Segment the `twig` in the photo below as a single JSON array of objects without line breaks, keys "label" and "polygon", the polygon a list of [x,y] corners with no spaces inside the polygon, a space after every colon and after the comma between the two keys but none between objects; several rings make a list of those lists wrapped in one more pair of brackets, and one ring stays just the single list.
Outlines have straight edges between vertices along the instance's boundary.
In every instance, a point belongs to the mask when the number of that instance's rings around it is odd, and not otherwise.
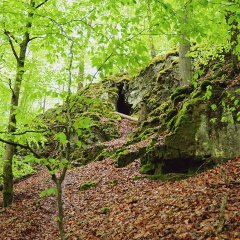
[{"label": "twig", "polygon": [[13,53],[18,63],[19,59],[19,58],[14,46],[10,35],[9,36],[10,33],[6,30],[4,30],[4,34],[8,37],[8,40]]},{"label": "twig", "polygon": [[11,141],[3,139],[0,138],[0,142],[1,142],[12,145],[16,147],[20,147],[24,149],[28,150],[32,153],[33,153],[35,157],[40,158],[42,157],[36,152],[28,145],[25,145]]},{"label": "twig", "polygon": [[50,0],[46,0],[44,1],[35,7],[35,9],[38,9],[39,8],[47,2]]}]

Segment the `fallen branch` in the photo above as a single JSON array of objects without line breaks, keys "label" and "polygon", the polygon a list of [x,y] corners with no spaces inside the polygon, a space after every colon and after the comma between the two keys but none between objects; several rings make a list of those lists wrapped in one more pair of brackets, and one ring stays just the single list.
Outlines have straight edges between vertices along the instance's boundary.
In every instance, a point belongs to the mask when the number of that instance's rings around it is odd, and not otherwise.
[{"label": "fallen branch", "polygon": [[123,118],[127,119],[134,122],[138,122],[138,118],[135,118],[124,114],[117,112],[113,112],[116,114],[122,117]]}]

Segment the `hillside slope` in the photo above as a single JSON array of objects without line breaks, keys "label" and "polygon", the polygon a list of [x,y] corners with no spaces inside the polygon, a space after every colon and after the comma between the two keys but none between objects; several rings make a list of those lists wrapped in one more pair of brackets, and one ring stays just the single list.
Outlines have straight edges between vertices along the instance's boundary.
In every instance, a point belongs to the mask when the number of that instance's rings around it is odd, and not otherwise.
[{"label": "hillside slope", "polygon": [[[86,240],[103,239],[109,240],[132,239],[146,240],[161,239],[239,239],[240,225],[240,199],[239,195],[240,177],[240,157],[215,168],[191,178],[177,182],[164,182],[148,179],[139,174],[140,165],[137,160],[123,168],[116,168],[112,159],[94,162],[80,168],[73,169],[68,172],[64,186],[64,197],[65,225],[68,239],[82,239]],[[26,180],[16,184],[15,199],[13,206],[7,209],[0,209],[0,231],[2,240],[52,239],[58,239],[58,230],[56,222],[56,208],[53,197],[40,198],[39,193],[47,187],[51,187],[51,181],[49,176],[44,170]],[[79,189],[81,185],[93,181],[96,185],[85,191]],[[0,192],[0,203],[3,197]]]}]

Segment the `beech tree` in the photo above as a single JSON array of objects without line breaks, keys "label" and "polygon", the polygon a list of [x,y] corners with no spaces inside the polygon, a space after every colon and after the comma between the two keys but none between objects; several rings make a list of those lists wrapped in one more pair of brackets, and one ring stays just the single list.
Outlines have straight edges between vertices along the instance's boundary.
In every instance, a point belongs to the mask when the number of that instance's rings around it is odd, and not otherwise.
[{"label": "beech tree", "polygon": [[[34,15],[36,10],[43,6],[47,1],[47,0],[38,4],[34,0],[30,0],[30,2],[26,7],[26,11],[25,26],[22,26],[23,28],[21,35],[17,36],[9,29],[7,24],[3,23],[3,28],[2,30],[7,39],[8,42],[16,61],[15,78],[14,84],[11,88],[12,93],[11,96],[11,104],[9,116],[8,128],[8,134],[12,135],[16,132],[17,128],[17,122],[16,117],[17,109],[19,105],[19,101],[22,81],[25,70],[25,66],[26,56],[29,44],[33,39],[30,35],[31,27],[32,29]],[[13,157],[15,153],[16,149],[16,145],[10,143],[6,143],[5,155],[4,156],[3,179],[4,183],[3,188],[3,206],[6,207],[12,203],[13,199],[13,180],[12,165]],[[2,18],[3,22],[5,20],[5,16],[3,14]],[[13,137],[7,140],[10,142],[14,139]],[[4,11],[6,6],[3,6]]]}]

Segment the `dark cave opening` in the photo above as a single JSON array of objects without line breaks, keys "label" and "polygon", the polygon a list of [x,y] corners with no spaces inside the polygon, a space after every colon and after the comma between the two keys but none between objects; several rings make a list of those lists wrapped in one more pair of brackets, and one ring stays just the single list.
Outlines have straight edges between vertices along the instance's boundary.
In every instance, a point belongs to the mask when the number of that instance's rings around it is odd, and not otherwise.
[{"label": "dark cave opening", "polygon": [[122,85],[118,87],[118,96],[117,107],[117,111],[126,115],[130,115],[132,112],[132,105],[126,102],[125,97],[123,86],[124,85]]},{"label": "dark cave opening", "polygon": [[165,161],[164,160],[164,164],[162,168],[162,173],[166,174],[169,173],[186,173],[190,170],[192,170],[193,171],[198,169],[204,162],[204,160],[202,159],[183,158],[182,158],[178,159],[169,159]]}]

